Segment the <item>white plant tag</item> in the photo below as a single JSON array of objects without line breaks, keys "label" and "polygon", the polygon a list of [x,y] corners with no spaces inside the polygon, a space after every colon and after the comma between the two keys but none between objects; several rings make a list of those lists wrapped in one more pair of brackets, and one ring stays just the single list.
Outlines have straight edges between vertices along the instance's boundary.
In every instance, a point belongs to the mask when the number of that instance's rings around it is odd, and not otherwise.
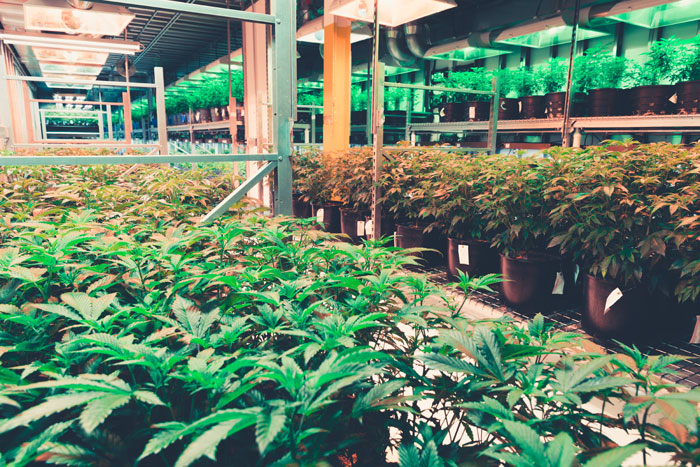
[{"label": "white plant tag", "polygon": [[397,237],[397,233],[395,232],[394,232],[393,237],[393,243],[394,247],[398,247]]},{"label": "white plant tag", "polygon": [[618,288],[614,289],[609,295],[606,300],[605,306],[604,313],[605,314],[609,311],[611,307],[621,299],[623,295],[622,291]]},{"label": "white plant tag", "polygon": [[365,236],[365,222],[363,221],[357,221],[356,234],[356,235],[360,237]]},{"label": "white plant tag", "polygon": [[564,291],[565,282],[564,277],[562,272],[557,272],[555,281],[554,286],[552,292],[553,295],[563,295]]},{"label": "white plant tag", "polygon": [[469,246],[467,245],[458,245],[458,251],[459,261],[460,265],[468,265],[470,264],[469,251]]},{"label": "white plant tag", "polygon": [[574,283],[576,283],[577,282],[580,271],[580,268],[578,264],[575,265],[574,276]]},{"label": "white plant tag", "polygon": [[373,222],[371,219],[365,222],[365,233],[367,237],[371,238],[373,235]]},{"label": "white plant tag", "polygon": [[694,344],[699,344],[700,342],[700,316],[696,316],[696,322],[693,333],[689,342],[689,343]]},{"label": "white plant tag", "polygon": [[469,110],[469,118],[474,120],[476,112],[476,108],[474,107],[470,107]]},{"label": "white plant tag", "polygon": [[316,216],[317,222],[322,223],[324,222],[324,209],[322,208],[317,211]]},{"label": "white plant tag", "polygon": [[518,111],[519,113],[522,112],[522,101],[519,100],[518,103]]},{"label": "white plant tag", "polygon": [[670,97],[669,100],[671,103],[676,104],[678,100],[678,95],[676,94],[672,94],[674,95]]}]

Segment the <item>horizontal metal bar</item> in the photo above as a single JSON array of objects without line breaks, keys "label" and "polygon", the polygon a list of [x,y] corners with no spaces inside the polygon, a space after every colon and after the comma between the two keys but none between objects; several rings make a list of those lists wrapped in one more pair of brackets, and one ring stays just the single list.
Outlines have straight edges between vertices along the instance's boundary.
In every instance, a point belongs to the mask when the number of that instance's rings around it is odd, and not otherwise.
[{"label": "horizontal metal bar", "polygon": [[297,108],[304,109],[323,109],[323,106],[319,105],[309,105],[299,104],[298,103]]},{"label": "horizontal metal bar", "polygon": [[123,106],[124,104],[120,102],[109,102],[87,101],[67,101],[47,99],[36,99],[32,98],[28,100],[31,102],[46,103],[51,103],[67,105],[97,105],[104,106],[108,105],[119,106]]},{"label": "horizontal metal bar", "polygon": [[119,148],[123,147],[130,148],[149,148],[160,147],[158,143],[144,144],[134,144],[105,140],[72,140],[50,139],[45,139],[32,143],[14,143],[13,146],[17,147],[56,146],[63,148],[85,148],[85,146],[96,147],[108,147]]},{"label": "horizontal metal bar", "polygon": [[400,83],[389,82],[385,82],[386,87],[404,88],[406,89],[423,90],[441,92],[451,92],[467,94],[488,95],[494,96],[492,95],[496,94],[492,91],[487,91],[475,90],[459,88],[452,88],[436,86],[432,86],[412,84]]},{"label": "horizontal metal bar", "polygon": [[277,161],[272,161],[259,169],[259,171],[245,181],[206,215],[200,222],[202,224],[208,224],[222,215],[234,204],[242,199],[247,193],[267,176],[271,171],[277,167]]},{"label": "horizontal metal bar", "polygon": [[120,81],[102,81],[76,80],[64,78],[41,77],[37,76],[30,76],[8,75],[7,74],[6,79],[22,81],[45,82],[51,83],[68,84],[103,86],[108,86],[124,88],[130,87],[135,88],[156,88],[155,84],[149,83],[132,82],[128,83]]},{"label": "horizontal metal bar", "polygon": [[252,161],[277,161],[277,155],[273,154],[214,155],[184,154],[182,155],[120,155],[98,156],[18,156],[0,157],[0,166],[42,166],[65,165],[87,165],[142,164],[185,163],[206,163]]},{"label": "horizontal metal bar", "polygon": [[101,3],[105,3],[146,8],[152,10],[165,10],[183,13],[196,14],[255,23],[268,24],[274,24],[276,20],[275,16],[267,14],[250,12],[203,5],[190,4],[182,2],[169,0],[95,0]]},{"label": "horizontal metal bar", "polygon": [[412,146],[408,147],[404,146],[384,146],[382,149],[386,151],[436,151],[453,152],[476,151],[488,151],[488,148],[462,147],[446,147],[424,146]]}]

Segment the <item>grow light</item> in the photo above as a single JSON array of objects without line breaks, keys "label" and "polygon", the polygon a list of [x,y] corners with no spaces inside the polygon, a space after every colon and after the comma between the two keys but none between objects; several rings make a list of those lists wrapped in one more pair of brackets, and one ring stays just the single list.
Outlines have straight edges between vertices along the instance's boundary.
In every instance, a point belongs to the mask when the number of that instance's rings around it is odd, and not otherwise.
[{"label": "grow light", "polygon": [[32,50],[38,61],[47,61],[73,64],[96,65],[102,66],[106,63],[109,53],[93,52],[85,52],[65,50],[49,48],[33,47]]},{"label": "grow light", "polygon": [[104,52],[120,54],[133,55],[141,50],[141,46],[139,42],[102,39],[96,39],[68,36],[63,35],[21,32],[13,31],[15,32],[0,32],[0,39],[9,44],[46,48],[59,49],[63,49],[71,51],[80,51],[104,53]]},{"label": "grow light", "polygon": [[114,36],[121,35],[128,24],[134,19],[135,15],[123,7],[97,3],[92,8],[84,10],[72,8],[61,0],[32,0],[32,3],[23,4],[25,29],[37,31],[44,31],[61,32],[73,34],[90,34]]},{"label": "grow light", "polygon": [[612,19],[649,29],[664,27],[681,23],[700,20],[700,0],[681,0],[672,3],[661,5],[609,16]]},{"label": "grow light", "polygon": [[[383,26],[396,27],[418,19],[438,13],[442,11],[456,7],[456,3],[452,0],[378,0],[378,22]],[[329,5],[326,11],[330,14],[366,22],[374,22],[374,0],[329,0]]]},{"label": "grow light", "polygon": [[[76,81],[96,81],[97,76],[88,76],[70,75],[47,73],[42,75],[47,78],[57,78]],[[46,82],[46,85],[51,88],[60,88],[83,89],[92,89],[93,86],[89,84],[63,83]]]},{"label": "grow light", "polygon": [[[522,26],[508,29],[499,34],[495,42],[520,46],[535,48],[544,48],[571,42],[572,30],[572,26],[563,23],[561,16],[550,20],[543,21]],[[609,35],[604,32],[579,27],[577,36],[578,40],[586,40]]]},{"label": "grow light", "polygon": [[[297,32],[297,41],[309,43],[324,44],[324,38],[323,15],[302,25]],[[358,22],[352,22],[351,27],[350,42],[353,43],[359,42],[373,37],[369,27],[366,23]]]},{"label": "grow light", "polygon": [[41,62],[39,64],[42,74],[47,73],[72,74],[73,75],[99,75],[103,67],[99,66],[73,65]]},{"label": "grow light", "polygon": [[465,61],[472,61],[480,59],[508,54],[511,51],[494,48],[478,47],[466,46],[468,47],[461,48],[447,52],[432,52],[429,49],[426,55],[425,59],[442,60]]}]

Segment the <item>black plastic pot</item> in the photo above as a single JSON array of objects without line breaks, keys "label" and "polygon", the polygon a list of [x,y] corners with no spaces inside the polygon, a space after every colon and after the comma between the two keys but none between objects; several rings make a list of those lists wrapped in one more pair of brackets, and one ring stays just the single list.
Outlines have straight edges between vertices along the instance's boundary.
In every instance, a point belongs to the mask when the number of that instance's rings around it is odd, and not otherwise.
[{"label": "black plastic pot", "polygon": [[444,237],[435,232],[425,234],[423,226],[397,224],[395,235],[396,246],[400,248],[426,248],[438,251],[427,251],[416,255],[423,258],[429,266],[439,266],[443,261],[445,249],[445,241]]},{"label": "black plastic pot", "polygon": [[696,114],[700,113],[700,80],[693,81],[690,81],[678,83],[676,87],[677,96],[678,100],[676,105],[678,113],[683,114]]},{"label": "black plastic pot", "polygon": [[545,118],[545,96],[527,96],[520,98],[520,118],[525,119]]},{"label": "black plastic pot", "polygon": [[621,107],[622,99],[621,100],[622,90],[613,88],[604,88],[602,89],[593,89],[588,91],[587,104],[589,116],[597,117],[600,116],[611,116],[624,114]]},{"label": "black plastic pot", "polygon": [[293,216],[297,218],[308,218],[312,216],[311,204],[309,202],[302,200],[300,194],[293,194]]},{"label": "black plastic pot", "polygon": [[633,88],[631,91],[631,97],[632,113],[635,115],[656,115],[672,113],[673,105],[669,100],[674,93],[675,89],[673,85],[652,85]]},{"label": "black plastic pot", "polygon": [[547,312],[551,304],[552,291],[555,282],[558,266],[557,261],[549,257],[536,255],[520,258],[511,258],[501,253],[500,257],[501,273],[505,281],[501,285],[502,296],[508,305],[517,308],[530,310],[542,313]]},{"label": "black plastic pot", "polygon": [[340,212],[341,232],[349,237],[354,242],[358,242],[365,238],[364,230],[361,234],[358,230],[358,221],[365,221],[367,214],[366,212],[361,212],[346,208],[340,208]]},{"label": "black plastic pot", "polygon": [[490,102],[486,101],[467,101],[466,104],[465,114],[463,120],[464,121],[484,121],[489,119],[490,111]]},{"label": "black plastic pot", "polygon": [[[566,92],[556,92],[554,93],[549,93],[545,95],[545,111],[547,118],[564,118]],[[571,105],[571,116],[580,116],[584,114],[585,100],[585,95],[581,93],[575,93]]]},{"label": "black plastic pot", "polygon": [[320,223],[322,223],[324,230],[330,233],[341,233],[340,216],[340,209],[341,203],[334,202],[330,202],[318,205],[312,203],[312,211],[315,216],[319,217],[319,210],[323,208],[323,215],[318,219]]},{"label": "black plastic pot", "polygon": [[454,102],[450,103],[445,103],[443,107],[443,113],[444,115],[441,119],[441,121],[446,122],[456,122],[461,121],[464,117],[466,110],[466,103],[459,103]]},{"label": "black plastic pot", "polygon": [[[644,339],[645,324],[650,311],[651,301],[648,295],[638,288],[626,289],[620,287],[614,282],[586,275],[584,290],[584,304],[582,320],[585,329],[590,333],[596,336],[619,339],[627,341],[639,342]],[[606,311],[606,302],[611,293],[619,287],[624,295]]]},{"label": "black plastic pot", "polygon": [[448,280],[456,280],[458,277],[458,270],[464,272],[471,277],[497,272],[499,268],[498,255],[496,251],[490,247],[490,242],[483,240],[470,239],[464,240],[459,240],[448,237],[447,250],[447,261],[448,265],[447,274]]},{"label": "black plastic pot", "polygon": [[356,111],[351,111],[351,124],[354,125],[365,125],[367,122],[367,111],[365,110],[354,110]]},{"label": "black plastic pot", "polygon": [[498,116],[499,120],[511,120],[518,119],[519,115],[519,103],[518,99],[512,98],[499,98],[499,114]]}]

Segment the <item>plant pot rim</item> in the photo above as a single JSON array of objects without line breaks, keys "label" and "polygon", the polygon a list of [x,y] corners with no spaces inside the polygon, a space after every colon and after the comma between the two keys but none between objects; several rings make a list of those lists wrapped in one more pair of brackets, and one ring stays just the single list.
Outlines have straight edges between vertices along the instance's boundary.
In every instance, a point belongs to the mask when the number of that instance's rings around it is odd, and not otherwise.
[{"label": "plant pot rim", "polygon": [[544,253],[534,253],[534,252],[529,255],[518,257],[512,257],[507,255],[503,253],[499,253],[500,256],[505,259],[510,260],[526,263],[555,263],[560,260],[555,256]]},{"label": "plant pot rim", "polygon": [[453,237],[448,236],[448,240],[453,242],[465,244],[489,244],[491,243],[487,240],[483,239],[476,239],[472,238],[460,239]]},{"label": "plant pot rim", "polygon": [[633,89],[640,89],[659,88],[666,88],[675,87],[675,85],[671,84],[659,84],[657,85],[648,85],[636,86],[629,89],[635,90]]},{"label": "plant pot rim", "polygon": [[340,211],[348,213],[349,212],[356,213],[360,215],[369,213],[368,209],[359,210],[353,209],[346,205],[344,205],[340,207]]},{"label": "plant pot rim", "polygon": [[619,288],[623,292],[628,292],[636,289],[640,289],[640,285],[625,286],[621,286],[620,282],[614,279],[603,278],[590,274],[590,272],[586,272],[585,275],[590,280],[594,280],[598,282],[605,283],[605,284]]}]

